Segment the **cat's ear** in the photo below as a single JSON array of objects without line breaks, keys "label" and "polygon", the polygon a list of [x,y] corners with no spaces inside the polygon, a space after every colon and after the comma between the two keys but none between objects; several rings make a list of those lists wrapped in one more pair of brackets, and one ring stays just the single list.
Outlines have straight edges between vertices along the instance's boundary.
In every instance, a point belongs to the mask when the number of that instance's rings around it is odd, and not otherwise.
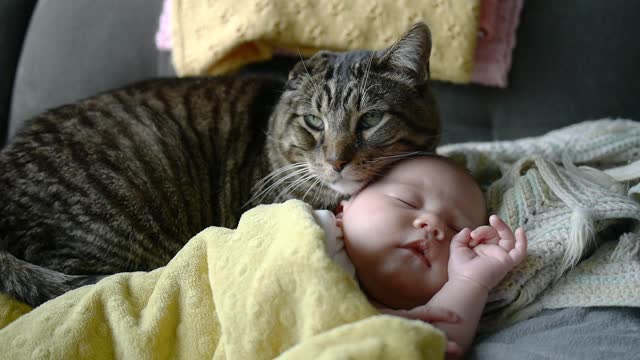
[{"label": "cat's ear", "polygon": [[432,45],[431,34],[428,26],[423,21],[415,24],[394,44],[388,49],[383,51],[378,63],[382,65],[390,67],[392,70],[400,72],[413,78],[419,82],[423,82],[429,79],[429,61]]},{"label": "cat's ear", "polygon": [[298,78],[302,75],[311,75],[325,68],[330,60],[334,55],[332,52],[323,50],[316,53],[311,57],[305,60],[301,59],[293,68],[289,73],[288,80],[292,81]]}]

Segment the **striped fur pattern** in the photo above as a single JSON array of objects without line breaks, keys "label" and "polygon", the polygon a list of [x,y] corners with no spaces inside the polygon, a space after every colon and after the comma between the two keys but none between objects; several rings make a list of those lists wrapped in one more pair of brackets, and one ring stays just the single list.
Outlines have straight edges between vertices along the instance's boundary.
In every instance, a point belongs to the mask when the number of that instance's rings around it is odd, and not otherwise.
[{"label": "striped fur pattern", "polygon": [[423,24],[417,24],[391,48],[379,52],[361,51],[342,53],[322,52],[296,65],[287,79],[239,76],[208,78],[162,79],[141,83],[46,112],[31,121],[0,154],[0,291],[34,306],[74,288],[97,281],[105,275],[126,271],[150,270],[165,265],[193,235],[210,225],[234,227],[247,206],[295,198],[303,199],[316,207],[335,206],[340,199],[358,191],[393,161],[413,153],[434,151],[440,129],[436,108],[428,86],[429,29]]}]

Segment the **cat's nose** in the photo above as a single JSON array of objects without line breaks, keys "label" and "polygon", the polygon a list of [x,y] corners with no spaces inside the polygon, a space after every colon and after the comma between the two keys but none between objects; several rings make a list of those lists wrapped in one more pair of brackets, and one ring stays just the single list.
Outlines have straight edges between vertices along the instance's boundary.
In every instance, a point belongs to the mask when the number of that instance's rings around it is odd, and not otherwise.
[{"label": "cat's nose", "polygon": [[349,161],[339,159],[337,160],[328,160],[329,163],[336,172],[341,172],[344,168],[348,162]]}]

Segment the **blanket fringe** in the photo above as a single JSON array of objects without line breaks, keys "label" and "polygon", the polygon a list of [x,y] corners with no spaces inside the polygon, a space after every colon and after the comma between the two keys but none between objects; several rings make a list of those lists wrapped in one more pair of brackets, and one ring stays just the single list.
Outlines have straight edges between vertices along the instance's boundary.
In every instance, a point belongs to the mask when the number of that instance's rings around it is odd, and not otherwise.
[{"label": "blanket fringe", "polygon": [[568,240],[566,244],[565,250],[558,274],[559,278],[566,270],[573,269],[581,259],[585,251],[595,244],[595,235],[594,216],[592,210],[585,208],[574,208],[571,219],[571,226]]},{"label": "blanket fringe", "polygon": [[573,161],[573,155],[569,152],[564,152],[561,157],[565,171],[563,172],[557,164],[540,161],[536,162],[538,169],[549,187],[566,205],[572,209],[568,239],[565,243],[565,250],[556,275],[556,281],[567,271],[576,266],[588,249],[595,244],[595,224],[596,214],[589,208],[589,204],[584,202],[579,189],[570,189],[568,185],[581,180],[582,185],[592,189],[606,186],[602,183],[615,183],[613,179],[603,174],[605,178],[596,175],[596,172],[578,168]]},{"label": "blanket fringe", "polygon": [[619,239],[619,241],[614,251],[611,255],[610,260],[613,262],[622,262],[632,260],[640,260],[640,228],[635,231],[623,234]]}]

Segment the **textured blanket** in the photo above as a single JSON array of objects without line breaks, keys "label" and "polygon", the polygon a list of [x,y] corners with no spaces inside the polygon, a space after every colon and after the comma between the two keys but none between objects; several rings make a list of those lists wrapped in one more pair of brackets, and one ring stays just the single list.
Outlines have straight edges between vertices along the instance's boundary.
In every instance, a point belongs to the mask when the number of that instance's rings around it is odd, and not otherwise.
[{"label": "textured blanket", "polygon": [[220,0],[213,1],[197,0],[172,0],[171,5],[172,22],[173,62],[178,75],[218,74],[237,69],[246,64],[268,59],[276,52],[298,55],[311,55],[319,49],[325,49],[339,51],[357,49],[383,49],[393,44],[410,26],[419,21],[425,21],[431,28],[433,44],[430,62],[432,78],[466,84],[471,79],[478,27],[480,0],[451,1],[431,0],[407,0],[399,3],[395,0]]},{"label": "textured blanket", "polygon": [[474,176],[486,190],[489,211],[498,214],[513,228],[521,226],[527,231],[529,242],[527,259],[504,279],[490,294],[480,331],[492,331],[518,320],[532,316],[544,308],[556,308],[572,306],[640,306],[640,202],[640,184],[640,122],[624,120],[601,120],[581,123],[554,131],[542,136],[509,141],[457,144],[440,147],[438,152],[467,164]]},{"label": "textured blanket", "polygon": [[102,358],[147,359],[163,358],[206,359],[313,359],[317,358],[390,359],[443,359],[445,346],[443,334],[426,323],[378,314],[359,289],[354,280],[326,256],[322,229],[314,222],[310,206],[298,201],[290,201],[283,204],[258,207],[244,214],[237,229],[208,228],[193,238],[167,266],[148,273],[123,273],[106,278],[95,285],[83,287],[52,300],[33,310],[6,297],[0,297],[0,357],[8,359],[39,358],[47,359]]}]

